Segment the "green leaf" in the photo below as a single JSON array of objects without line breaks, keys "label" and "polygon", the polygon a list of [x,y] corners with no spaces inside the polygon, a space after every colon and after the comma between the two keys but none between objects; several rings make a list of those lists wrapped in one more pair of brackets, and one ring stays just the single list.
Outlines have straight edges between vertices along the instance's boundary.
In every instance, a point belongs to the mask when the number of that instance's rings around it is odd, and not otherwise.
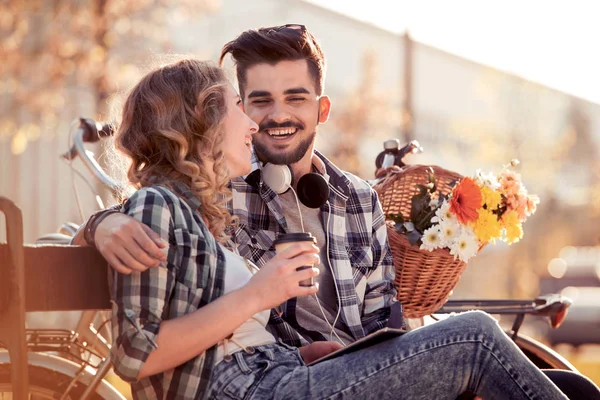
[{"label": "green leaf", "polygon": [[433,184],[433,187],[430,189],[428,190],[433,194],[437,190],[437,186],[435,176],[435,174],[432,168],[431,168],[427,171],[428,177],[428,182]]},{"label": "green leaf", "polygon": [[423,195],[426,195],[429,190],[425,185],[417,184],[416,187],[419,188],[419,194],[418,192],[417,196]]},{"label": "green leaf", "polygon": [[420,220],[420,216],[425,212],[426,212],[429,205],[430,199],[430,195],[429,197],[426,192],[424,193],[418,194],[412,197],[411,202],[411,211],[410,220],[414,222]]},{"label": "green leaf", "polygon": [[407,231],[406,230],[404,226],[404,224],[395,224],[395,228],[398,233],[403,234]]},{"label": "green leaf", "polygon": [[442,191],[439,191],[438,200],[438,207],[442,205],[444,201],[446,201],[448,198],[447,194],[446,196]]},{"label": "green leaf", "polygon": [[420,240],[422,236],[422,234],[415,230],[406,233],[406,236],[411,245],[416,245]]},{"label": "green leaf", "polygon": [[387,219],[395,222],[399,224],[405,223],[404,222],[405,220],[402,214],[391,214],[387,216]]}]

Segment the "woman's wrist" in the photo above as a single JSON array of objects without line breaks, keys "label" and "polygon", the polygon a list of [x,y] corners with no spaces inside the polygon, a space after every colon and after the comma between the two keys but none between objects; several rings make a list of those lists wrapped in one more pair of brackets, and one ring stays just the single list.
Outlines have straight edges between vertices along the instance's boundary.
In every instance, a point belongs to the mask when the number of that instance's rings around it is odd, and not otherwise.
[{"label": "woman's wrist", "polygon": [[247,306],[251,313],[253,315],[264,310],[270,307],[265,307],[262,303],[262,296],[251,286],[247,284],[239,289],[238,288],[239,295],[246,306]]}]

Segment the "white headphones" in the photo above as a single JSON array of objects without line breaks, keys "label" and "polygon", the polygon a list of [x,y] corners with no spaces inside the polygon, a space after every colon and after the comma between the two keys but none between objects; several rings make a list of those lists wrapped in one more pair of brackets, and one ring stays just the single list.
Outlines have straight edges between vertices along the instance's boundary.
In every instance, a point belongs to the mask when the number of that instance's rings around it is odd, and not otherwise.
[{"label": "white headphones", "polygon": [[[297,194],[299,201],[307,207],[312,208],[318,208],[325,204],[329,197],[329,186],[324,177],[317,173],[311,172],[301,177],[297,184]],[[291,188],[294,177],[291,168],[287,165],[280,165],[267,163],[261,167],[262,178],[264,183],[268,185],[275,193],[282,194],[286,192]]]},{"label": "white headphones", "polygon": [[267,184],[276,194],[283,194],[289,190],[293,181],[293,173],[289,166],[267,163],[262,166],[261,170],[263,182]]}]

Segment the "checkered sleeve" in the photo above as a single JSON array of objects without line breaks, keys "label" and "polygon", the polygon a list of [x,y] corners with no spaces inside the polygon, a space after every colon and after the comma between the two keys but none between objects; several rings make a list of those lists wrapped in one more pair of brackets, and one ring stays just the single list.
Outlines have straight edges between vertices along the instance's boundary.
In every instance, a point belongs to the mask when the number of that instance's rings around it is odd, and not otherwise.
[{"label": "checkered sleeve", "polygon": [[396,301],[396,290],[393,283],[394,275],[394,269],[392,256],[388,241],[385,217],[376,193],[373,189],[371,196],[372,196],[372,244],[373,264],[374,268],[368,277],[363,310],[361,321],[366,334],[373,332],[386,326],[390,315],[390,308]]},{"label": "checkered sleeve", "polygon": [[168,200],[157,190],[150,188],[142,188],[132,195],[124,205],[122,211],[148,226],[166,241],[170,243],[168,250],[168,259],[159,266],[140,272],[135,271],[128,275],[114,272],[113,305],[113,335],[115,339],[111,353],[112,360],[117,374],[126,381],[132,382],[136,381],[140,371],[150,353],[157,348],[156,341],[160,324],[167,312],[166,305],[174,289],[177,243],[173,243],[173,222]]}]

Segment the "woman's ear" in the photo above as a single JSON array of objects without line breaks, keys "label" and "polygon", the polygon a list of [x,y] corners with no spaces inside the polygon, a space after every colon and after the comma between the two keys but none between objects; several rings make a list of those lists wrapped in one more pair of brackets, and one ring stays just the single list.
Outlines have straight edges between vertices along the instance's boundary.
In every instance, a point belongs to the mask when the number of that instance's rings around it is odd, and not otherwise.
[{"label": "woman's ear", "polygon": [[323,96],[319,98],[319,108],[318,123],[323,123],[327,122],[328,119],[330,114],[331,106],[331,102],[328,96]]}]

